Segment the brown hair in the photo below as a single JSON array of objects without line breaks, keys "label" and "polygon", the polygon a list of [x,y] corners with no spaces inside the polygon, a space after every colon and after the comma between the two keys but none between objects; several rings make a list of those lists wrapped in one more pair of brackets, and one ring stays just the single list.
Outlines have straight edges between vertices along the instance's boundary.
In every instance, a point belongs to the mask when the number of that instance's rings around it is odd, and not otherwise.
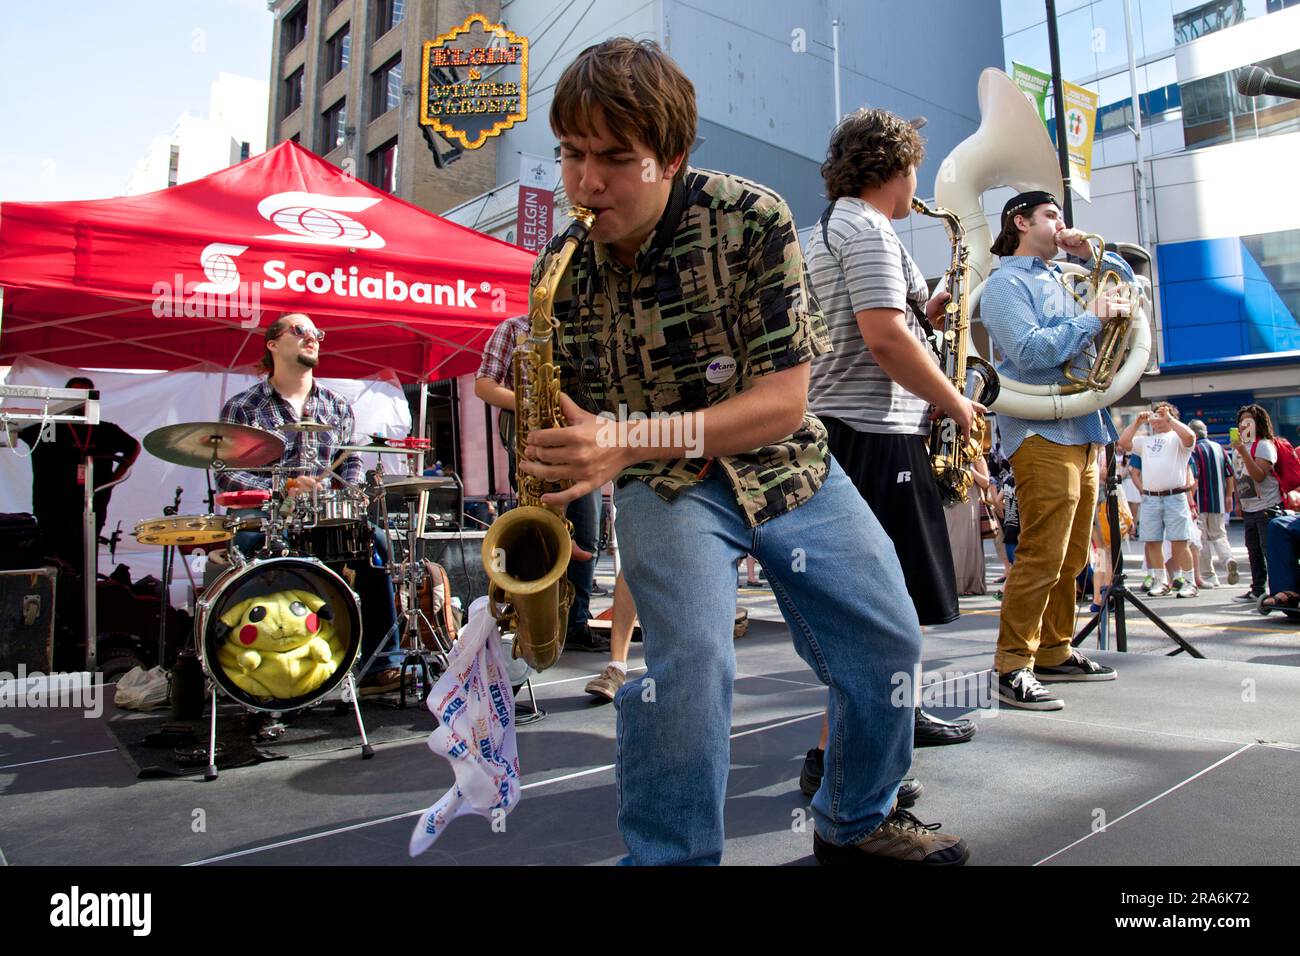
[{"label": "brown hair", "polygon": [[1241,419],[1244,415],[1250,415],[1256,420],[1256,440],[1273,439],[1275,434],[1269,413],[1261,406],[1257,404],[1250,404],[1241,407],[1237,413],[1236,421],[1239,427]]},{"label": "brown hair", "polygon": [[1158,411],[1162,407],[1168,408],[1170,417],[1175,420],[1180,420],[1180,413],[1176,406],[1167,401],[1159,401],[1152,405],[1152,412]]},{"label": "brown hair", "polygon": [[684,159],[674,178],[684,177],[686,156],[696,137],[697,109],[694,86],[678,66],[654,41],[617,37],[587,48],[567,67],[556,84],[548,119],[556,136],[594,134],[594,111],[599,110],[611,135],[628,146],[635,137],[651,149],[663,170],[680,156]]},{"label": "brown hair", "polygon": [[289,320],[294,316],[310,317],[302,312],[284,312],[267,327],[264,336],[264,349],[257,366],[261,373],[269,377],[274,371],[274,360],[271,350],[265,345],[287,332],[293,323]]},{"label": "brown hair", "polygon": [[826,197],[832,201],[845,196],[858,196],[863,189],[876,187],[920,164],[924,156],[924,142],[914,124],[886,110],[862,108],[843,118],[832,133],[826,159],[820,168],[826,187]]},{"label": "brown hair", "polygon": [[1023,216],[1027,221],[1031,221],[1038,209],[1053,203],[1041,203],[1037,206],[1020,210],[1009,216],[1001,231],[989,249],[991,253],[1000,257],[1015,255],[1015,251],[1019,247],[1021,233],[1016,224],[1016,217]]}]

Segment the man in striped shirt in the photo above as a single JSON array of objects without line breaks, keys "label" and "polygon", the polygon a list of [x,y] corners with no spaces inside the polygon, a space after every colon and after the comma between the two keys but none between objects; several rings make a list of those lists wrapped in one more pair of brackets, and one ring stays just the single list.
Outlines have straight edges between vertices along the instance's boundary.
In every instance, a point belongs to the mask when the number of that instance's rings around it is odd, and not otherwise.
[{"label": "man in striped shirt", "polygon": [[1197,481],[1197,518],[1201,533],[1201,544],[1199,573],[1206,587],[1219,587],[1219,582],[1214,565],[1214,558],[1219,556],[1227,572],[1227,583],[1231,585],[1238,583],[1239,573],[1226,533],[1226,513],[1235,491],[1235,481],[1232,470],[1222,446],[1207,438],[1207,427],[1203,421],[1195,419],[1189,422],[1189,426],[1197,438],[1190,462]]},{"label": "man in striped shirt", "polygon": [[[937,357],[926,341],[927,327],[941,318],[948,293],[930,298],[926,280],[892,228],[891,220],[908,217],[924,148],[915,124],[882,109],[861,109],[845,118],[834,132],[822,172],[831,203],[809,242],[806,255],[812,287],[825,317],[833,351],[813,360],[808,405],[826,427],[830,451],[851,479],[894,544],[920,624],[946,624],[959,617],[955,573],[942,500],[930,466],[927,443],[932,405],[950,414],[967,434],[976,412],[984,409],[959,393],[940,370]],[[916,708],[914,745],[961,743],[975,734],[972,721],[943,722]],[[811,788],[815,768],[807,766],[801,782]]]}]

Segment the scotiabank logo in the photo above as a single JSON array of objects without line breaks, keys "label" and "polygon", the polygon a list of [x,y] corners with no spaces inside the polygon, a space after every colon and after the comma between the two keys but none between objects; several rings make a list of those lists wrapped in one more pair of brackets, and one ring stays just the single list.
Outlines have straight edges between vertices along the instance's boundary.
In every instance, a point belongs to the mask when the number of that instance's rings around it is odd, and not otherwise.
[{"label": "scotiabank logo", "polygon": [[211,243],[203,249],[200,255],[200,263],[208,281],[194,285],[193,291],[223,295],[228,295],[238,290],[240,281],[240,275],[234,258],[246,251],[247,246],[224,243]]},{"label": "scotiabank logo", "polygon": [[285,192],[269,196],[258,203],[257,209],[260,215],[287,233],[257,236],[261,239],[308,244],[371,249],[383,248],[386,244],[383,237],[347,214],[363,211],[379,202],[380,198],[360,197],[342,197],[304,192]]}]

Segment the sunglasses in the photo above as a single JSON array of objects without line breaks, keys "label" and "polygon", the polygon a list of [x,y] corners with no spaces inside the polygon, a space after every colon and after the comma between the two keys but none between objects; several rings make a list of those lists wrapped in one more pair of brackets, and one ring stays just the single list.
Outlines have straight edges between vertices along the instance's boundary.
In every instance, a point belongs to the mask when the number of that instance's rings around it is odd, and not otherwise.
[{"label": "sunglasses", "polygon": [[322,330],[305,327],[299,324],[293,324],[286,331],[300,338],[312,338],[318,343],[323,343],[326,333]]}]

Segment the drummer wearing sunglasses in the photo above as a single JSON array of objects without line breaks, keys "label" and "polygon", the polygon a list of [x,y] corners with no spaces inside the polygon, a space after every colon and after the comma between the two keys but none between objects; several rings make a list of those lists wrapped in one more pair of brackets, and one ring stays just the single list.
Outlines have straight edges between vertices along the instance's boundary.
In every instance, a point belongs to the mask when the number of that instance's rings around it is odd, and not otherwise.
[{"label": "drummer wearing sunglasses", "polygon": [[[325,335],[305,313],[286,313],[267,327],[259,367],[267,379],[229,400],[223,409],[221,419],[273,431],[285,440],[286,446],[280,465],[302,464],[306,441],[316,441],[318,461],[329,463],[337,446],[350,443],[356,423],[350,405],[342,396],[314,382],[313,371],[318,365]],[[245,472],[221,472],[217,478],[222,490],[269,489],[269,475]],[[294,493],[308,493],[314,488],[328,489],[333,483],[322,467],[321,475],[297,475],[290,490]],[[360,484],[363,466],[357,454],[347,456],[337,471],[349,483]],[[284,425],[302,420],[315,420],[330,426],[330,431],[316,435],[282,431]]]}]

